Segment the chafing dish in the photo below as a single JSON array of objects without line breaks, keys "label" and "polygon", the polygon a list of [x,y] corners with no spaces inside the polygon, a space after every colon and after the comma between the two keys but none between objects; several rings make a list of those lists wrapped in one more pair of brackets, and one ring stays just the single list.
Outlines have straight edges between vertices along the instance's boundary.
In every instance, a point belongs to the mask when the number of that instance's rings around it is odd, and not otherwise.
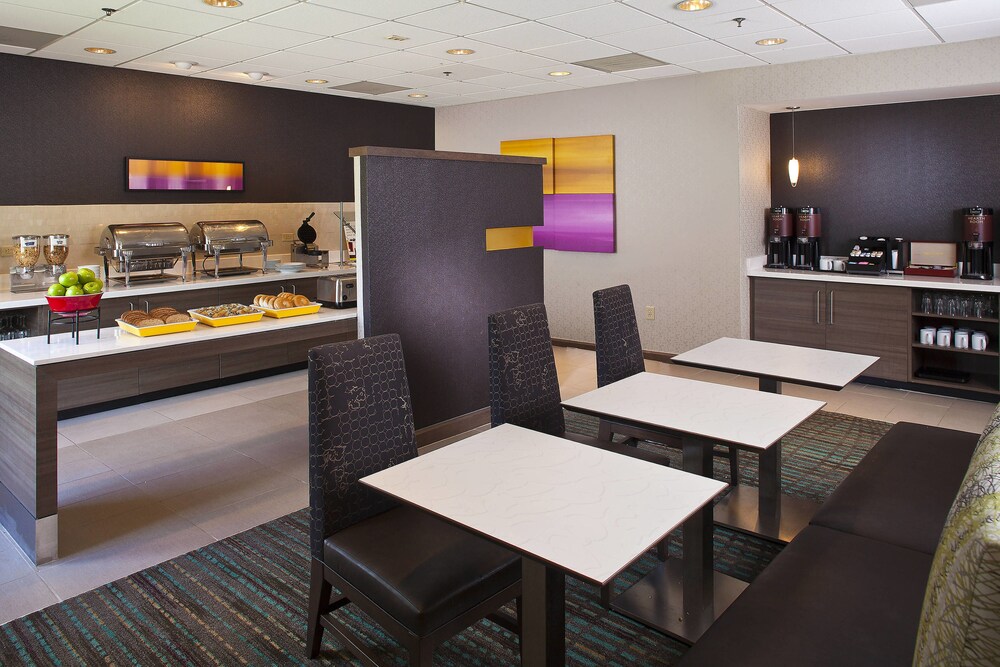
[{"label": "chafing dish", "polygon": [[[202,221],[195,223],[190,233],[190,243],[195,256],[195,266],[197,270],[197,252],[203,253],[202,270],[206,275],[237,275],[255,273],[257,269],[245,266],[243,262],[243,254],[261,252],[262,256],[261,272],[266,272],[267,250],[272,244],[266,228],[260,220],[229,220],[227,221]],[[239,266],[220,267],[220,261],[223,257],[239,255]],[[210,270],[206,265],[210,257],[214,260],[214,268]]]},{"label": "chafing dish", "polygon": [[[137,281],[153,282],[177,279],[176,275],[166,274],[165,271],[174,267],[179,259],[183,259],[182,281],[186,272],[190,244],[187,227],[177,221],[154,223],[118,224],[109,225],[102,234],[100,244],[95,250],[104,260],[105,275],[117,282],[123,282],[127,286]],[[125,277],[111,277],[110,269],[123,273]],[[155,274],[133,275],[133,272],[159,271]]]}]

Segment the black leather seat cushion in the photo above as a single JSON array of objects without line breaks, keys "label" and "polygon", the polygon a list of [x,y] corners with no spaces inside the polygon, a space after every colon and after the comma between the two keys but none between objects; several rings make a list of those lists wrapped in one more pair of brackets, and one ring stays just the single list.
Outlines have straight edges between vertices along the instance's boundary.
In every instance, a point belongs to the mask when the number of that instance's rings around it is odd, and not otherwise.
[{"label": "black leather seat cushion", "polygon": [[324,556],[327,566],[365,594],[380,607],[413,632],[425,635],[520,579],[520,559],[514,553],[409,506],[400,506],[361,522],[332,535],[324,541]]},{"label": "black leather seat cushion", "polygon": [[629,446],[624,444],[612,442],[568,431],[565,431],[562,437],[569,440],[608,451],[643,460],[649,462],[664,465],[669,465],[669,461],[665,456],[644,450],[637,447]]},{"label": "black leather seat cushion", "polygon": [[945,520],[966,472],[979,436],[971,433],[901,422],[892,427],[832,494],[813,518],[811,523],[917,550],[932,555],[937,546]]},{"label": "black leather seat cushion", "polygon": [[859,665],[885,667],[911,665],[925,588],[933,556],[818,526],[807,526],[698,641],[680,663],[684,667],[738,665],[742,667],[808,666],[813,667]]}]

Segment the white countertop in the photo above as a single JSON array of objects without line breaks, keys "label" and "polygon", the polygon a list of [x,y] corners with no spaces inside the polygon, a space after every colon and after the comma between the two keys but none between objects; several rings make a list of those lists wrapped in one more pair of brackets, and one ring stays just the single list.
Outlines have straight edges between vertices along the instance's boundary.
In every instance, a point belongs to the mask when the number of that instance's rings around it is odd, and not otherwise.
[{"label": "white countertop", "polygon": [[[327,269],[316,269],[308,268],[292,273],[281,273],[277,271],[270,271],[265,274],[257,272],[251,274],[216,278],[201,276],[194,280],[183,282],[179,279],[156,283],[139,284],[128,288],[111,283],[106,285],[103,301],[121,298],[133,298],[141,296],[182,291],[270,282],[277,282],[316,277],[350,274],[357,273],[357,267],[342,268],[334,266]],[[1,276],[0,281],[0,310],[48,305],[43,292],[13,293],[9,291],[9,276]]]},{"label": "white countertop", "polygon": [[675,363],[724,370],[748,375],[773,377],[783,381],[800,382],[832,388],[841,389],[877,361],[880,357],[757,341],[724,337],[673,357],[671,361]]},{"label": "white countertop", "polygon": [[562,402],[567,409],[636,422],[725,444],[735,444],[757,449],[766,449],[822,407],[825,402],[645,372],[626,378]]},{"label": "white countertop", "polygon": [[502,543],[523,554],[557,566],[574,575],[599,584],[604,584],[727,487],[725,483],[507,424],[489,430],[366,477],[361,482]]},{"label": "white countertop", "polygon": [[910,288],[981,292],[986,293],[1000,293],[1000,280],[995,279],[991,281],[977,280],[963,280],[959,278],[942,278],[926,276],[884,275],[871,276],[825,271],[809,271],[782,269],[751,268],[747,270],[748,277],[756,277],[859,284],[893,286]]},{"label": "white countertop", "polygon": [[309,326],[332,321],[356,318],[356,309],[340,309],[322,308],[317,314],[277,319],[266,317],[257,322],[215,328],[199,323],[192,331],[148,337],[141,337],[130,334],[117,327],[101,329],[101,339],[97,338],[97,330],[81,331],[79,345],[75,343],[70,333],[53,334],[51,344],[46,343],[46,336],[41,336],[0,342],[0,350],[7,352],[34,366],[123,353],[127,352],[222,339],[247,334]]}]

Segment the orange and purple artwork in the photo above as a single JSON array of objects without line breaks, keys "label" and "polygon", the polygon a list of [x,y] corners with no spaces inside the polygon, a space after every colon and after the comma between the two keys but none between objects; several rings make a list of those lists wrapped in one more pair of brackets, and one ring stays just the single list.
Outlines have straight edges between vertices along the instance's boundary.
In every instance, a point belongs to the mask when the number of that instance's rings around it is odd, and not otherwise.
[{"label": "orange and purple artwork", "polygon": [[240,162],[213,162],[170,160],[158,160],[126,158],[127,190],[200,190],[223,191],[243,191],[244,165]]},{"label": "orange and purple artwork", "polygon": [[550,249],[589,252],[615,252],[615,206],[614,135],[501,141],[501,154],[547,158],[547,163],[543,171],[544,226],[534,228],[534,245]]}]

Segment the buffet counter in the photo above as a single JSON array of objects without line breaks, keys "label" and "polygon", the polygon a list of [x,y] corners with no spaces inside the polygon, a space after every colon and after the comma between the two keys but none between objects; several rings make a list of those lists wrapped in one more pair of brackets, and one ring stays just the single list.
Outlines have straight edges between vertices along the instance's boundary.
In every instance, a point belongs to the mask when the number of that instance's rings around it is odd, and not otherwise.
[{"label": "buffet counter", "polygon": [[752,278],[772,278],[792,280],[819,281],[831,283],[874,285],[921,289],[930,289],[1000,294],[1000,280],[996,279],[991,281],[908,275],[860,275],[829,271],[810,271],[787,269],[766,269],[762,267],[748,268],[747,275]]}]

